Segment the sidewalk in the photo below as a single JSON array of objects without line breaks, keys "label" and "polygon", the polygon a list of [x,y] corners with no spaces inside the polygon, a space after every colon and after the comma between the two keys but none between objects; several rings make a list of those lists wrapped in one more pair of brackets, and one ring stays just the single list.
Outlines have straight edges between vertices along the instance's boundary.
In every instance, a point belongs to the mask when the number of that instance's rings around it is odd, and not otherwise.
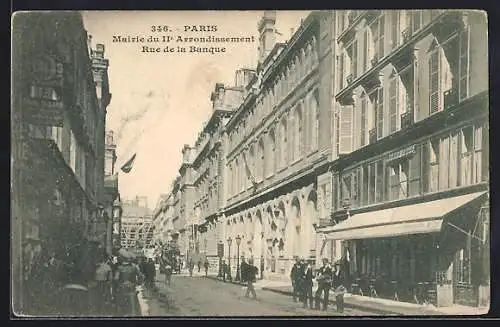
[{"label": "sidewalk", "polygon": [[[408,315],[412,316],[419,315],[479,315],[486,314],[489,309],[456,305],[449,307],[436,307],[432,305],[421,305],[412,303],[395,301],[386,299],[355,295],[348,293],[344,296],[345,307],[348,307],[372,312],[376,314],[389,315]],[[292,296],[292,289],[291,285],[274,285],[270,283],[263,288],[263,289],[286,295]],[[331,292],[330,299],[330,303],[335,303],[333,291]]]},{"label": "sidewalk", "polygon": [[[366,296],[355,295],[348,293],[344,296],[345,307],[371,312],[377,315],[407,315],[411,316],[422,315],[480,315],[488,313],[489,308],[480,308],[457,305],[449,307],[436,307],[432,305],[422,305],[379,298],[374,298]],[[259,280],[254,284],[255,288],[275,292],[292,297],[292,286],[287,282],[272,281],[263,279],[265,280]],[[214,280],[223,281],[215,273],[206,277]],[[330,303],[335,304],[335,297],[332,291],[330,297]],[[242,285],[242,283],[233,281],[232,284]]]}]

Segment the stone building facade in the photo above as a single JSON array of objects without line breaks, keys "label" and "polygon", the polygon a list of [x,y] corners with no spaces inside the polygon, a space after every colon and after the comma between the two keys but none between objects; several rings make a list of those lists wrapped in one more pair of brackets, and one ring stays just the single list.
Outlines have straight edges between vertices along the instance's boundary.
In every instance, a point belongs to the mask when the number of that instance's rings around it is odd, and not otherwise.
[{"label": "stone building facade", "polygon": [[333,207],[332,220],[337,224],[320,229],[324,237],[337,244],[342,241],[342,250],[338,258],[349,259],[348,266],[355,289],[361,285],[377,287],[380,296],[395,297],[407,301],[428,301],[441,306],[457,303],[469,305],[483,305],[488,302],[489,268],[489,244],[488,109],[487,22],[484,13],[471,11],[435,10],[361,11],[338,11],[334,13],[337,29],[333,42],[334,68],[336,78],[332,80],[334,93],[332,104],[336,119],[337,155],[331,166],[333,173]]},{"label": "stone building facade", "polygon": [[[33,295],[40,284],[40,273],[45,260],[51,255],[72,260],[75,250],[93,240],[103,245],[105,228],[100,207],[104,192],[104,136],[106,109],[110,99],[109,87],[107,79],[107,61],[104,57],[104,46],[100,44],[93,50],[80,13],[58,12],[42,13],[19,13],[14,16],[13,23],[12,109],[12,227],[13,287],[14,309],[18,312],[30,312],[39,309],[40,299]],[[75,263],[85,273],[86,265]],[[101,65],[96,64],[96,58],[100,61]]]}]

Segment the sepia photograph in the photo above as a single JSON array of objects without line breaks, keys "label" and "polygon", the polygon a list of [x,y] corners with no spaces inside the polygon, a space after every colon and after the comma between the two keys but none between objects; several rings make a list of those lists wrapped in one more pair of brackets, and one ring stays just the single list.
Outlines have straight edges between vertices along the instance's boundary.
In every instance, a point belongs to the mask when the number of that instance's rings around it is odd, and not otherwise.
[{"label": "sepia photograph", "polygon": [[11,15],[11,258],[10,319],[55,318],[290,317],[481,316],[491,310],[488,19],[486,11],[441,9],[369,10],[143,11],[18,11]]}]

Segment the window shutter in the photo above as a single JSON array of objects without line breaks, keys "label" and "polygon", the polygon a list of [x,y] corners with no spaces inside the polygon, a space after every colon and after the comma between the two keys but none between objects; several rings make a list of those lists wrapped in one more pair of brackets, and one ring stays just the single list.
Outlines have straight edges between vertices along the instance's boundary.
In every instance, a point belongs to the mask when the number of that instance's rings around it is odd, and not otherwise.
[{"label": "window shutter", "polygon": [[364,40],[362,52],[363,58],[363,72],[365,72],[370,66],[369,59],[370,61],[369,46],[369,28],[366,28],[364,32],[364,37],[363,42]]},{"label": "window shutter", "polygon": [[353,105],[348,105],[346,106],[341,106],[340,111],[340,131],[339,150],[339,154],[346,154],[352,151],[353,127]]},{"label": "window shutter", "polygon": [[368,143],[366,141],[366,137],[367,131],[366,133],[367,127],[367,96],[363,95],[361,99],[360,126],[360,146],[364,146]]},{"label": "window shutter", "polygon": [[483,126],[479,125],[475,127],[474,142],[474,170],[473,183],[479,183],[481,182],[482,174],[482,151],[488,151],[482,149],[482,140],[483,134],[482,136]]},{"label": "window shutter", "polygon": [[449,136],[440,139],[440,148],[439,152],[440,156],[439,161],[439,189],[447,189],[449,184],[449,149],[450,151],[449,142]]},{"label": "window shutter", "polygon": [[379,58],[383,58],[385,54],[384,50],[385,44],[385,19],[384,14],[381,14],[380,19],[379,17],[379,22],[378,26],[379,30],[379,35],[378,40],[379,44],[378,55],[379,53]]},{"label": "window shutter", "polygon": [[389,92],[389,118],[390,116],[389,125],[389,133],[393,133],[397,131],[398,121],[398,100],[399,78],[397,75],[390,81]]},{"label": "window shutter", "polygon": [[439,51],[435,50],[429,54],[429,110],[431,114],[438,112],[441,105],[441,99],[440,70],[440,64]]},{"label": "window shutter", "polygon": [[416,153],[410,158],[409,163],[409,196],[415,196],[420,195],[421,168],[421,145],[419,144],[415,147]]},{"label": "window shutter", "polygon": [[469,28],[468,28],[461,32],[460,31],[459,46],[459,100],[461,101],[467,98],[469,94],[469,69],[470,61],[469,57],[470,49],[470,32]]},{"label": "window shutter", "polygon": [[391,16],[392,20],[391,25],[391,37],[392,49],[396,48],[399,44],[399,11],[395,10],[394,9]]},{"label": "window shutter", "polygon": [[344,87],[344,80],[345,76],[344,69],[344,61],[345,61],[344,57],[344,53],[342,53],[339,57],[339,73],[340,71],[339,78],[339,90],[342,90]]},{"label": "window shutter", "polygon": [[459,137],[458,133],[454,133],[451,137],[450,144],[450,156],[449,161],[450,187],[457,187],[458,185],[458,142]]},{"label": "window shutter", "polygon": [[358,62],[358,41],[356,40],[354,40],[352,46],[352,74],[353,78],[355,78],[357,77],[358,69],[357,70]]},{"label": "window shutter", "polygon": [[383,90],[384,89],[380,88],[377,91],[377,97],[375,106],[376,110],[376,129],[377,139],[381,139],[384,135],[383,130],[384,124],[384,120],[383,99]]}]

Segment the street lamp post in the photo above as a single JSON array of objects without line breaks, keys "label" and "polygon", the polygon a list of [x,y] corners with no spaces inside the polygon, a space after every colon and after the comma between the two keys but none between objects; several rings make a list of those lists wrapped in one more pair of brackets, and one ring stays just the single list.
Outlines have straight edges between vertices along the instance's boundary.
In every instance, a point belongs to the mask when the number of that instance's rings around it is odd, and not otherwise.
[{"label": "street lamp post", "polygon": [[239,254],[239,249],[241,241],[241,237],[239,235],[236,237],[237,251],[237,266],[236,281],[240,281],[241,280],[240,271]]},{"label": "street lamp post", "polygon": [[228,267],[229,279],[232,279],[231,274],[231,247],[232,241],[231,237],[228,237],[227,241],[228,243]]},{"label": "street lamp post", "polygon": [[222,265],[223,251],[223,241],[221,240],[219,240],[218,245],[218,252],[219,262],[218,277],[223,277],[223,269]]}]

